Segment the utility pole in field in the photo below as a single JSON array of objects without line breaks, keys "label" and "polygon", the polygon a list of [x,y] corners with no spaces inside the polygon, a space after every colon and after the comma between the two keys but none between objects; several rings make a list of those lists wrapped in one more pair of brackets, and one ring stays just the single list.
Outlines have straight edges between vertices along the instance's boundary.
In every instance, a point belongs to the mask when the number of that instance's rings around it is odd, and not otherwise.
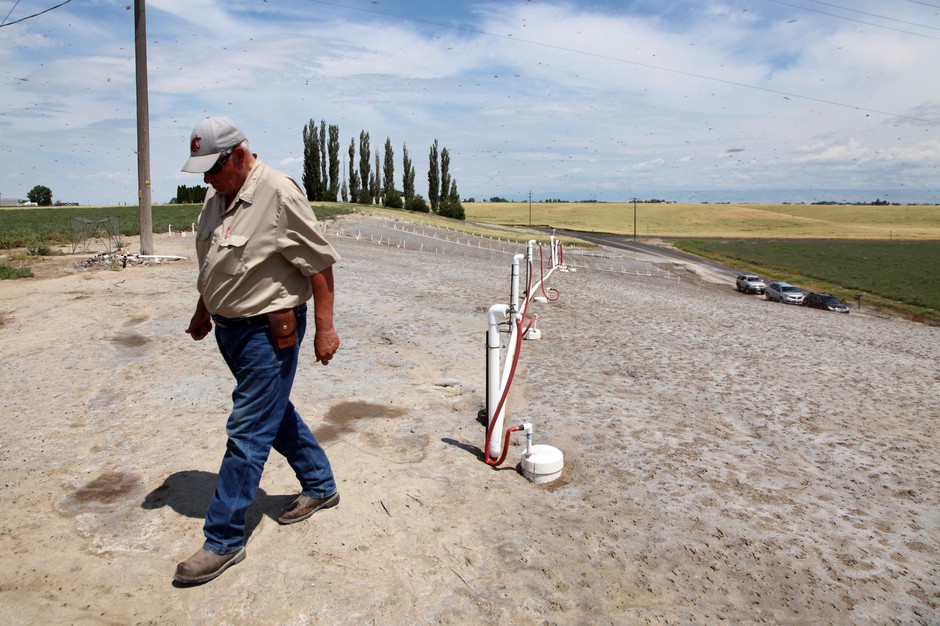
[{"label": "utility pole in field", "polygon": [[635,196],[632,201],[634,206],[634,220],[633,239],[635,243],[637,236],[637,209],[636,207],[637,203],[637,199]]},{"label": "utility pole in field", "polygon": [[153,232],[151,204],[150,155],[149,132],[149,112],[147,62],[145,0],[135,0],[135,46],[136,68],[137,124],[138,186],[140,235],[140,253],[146,255],[153,254]]}]

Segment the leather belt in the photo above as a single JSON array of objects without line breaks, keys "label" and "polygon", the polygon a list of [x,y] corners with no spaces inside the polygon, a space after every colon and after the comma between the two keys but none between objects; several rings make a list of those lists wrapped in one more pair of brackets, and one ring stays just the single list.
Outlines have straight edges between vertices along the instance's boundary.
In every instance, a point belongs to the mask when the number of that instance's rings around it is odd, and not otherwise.
[{"label": "leather belt", "polygon": [[241,318],[229,318],[213,314],[212,318],[216,325],[222,328],[227,328],[241,326],[267,324],[267,317],[263,315]]},{"label": "leather belt", "polygon": [[[250,325],[267,325],[268,321],[267,314],[262,314],[254,316],[237,318],[230,318],[215,314],[211,314],[212,319],[218,327],[225,328]],[[293,308],[296,314],[302,314],[306,309],[306,302]]]}]

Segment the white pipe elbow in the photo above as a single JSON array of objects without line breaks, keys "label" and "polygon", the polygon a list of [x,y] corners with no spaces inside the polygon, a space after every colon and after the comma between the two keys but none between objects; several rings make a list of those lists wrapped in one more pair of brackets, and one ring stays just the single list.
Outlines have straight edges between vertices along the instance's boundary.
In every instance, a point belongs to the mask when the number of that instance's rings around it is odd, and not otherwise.
[{"label": "white pipe elbow", "polygon": [[489,328],[496,326],[509,316],[510,308],[508,304],[494,304],[489,308],[487,319]]}]

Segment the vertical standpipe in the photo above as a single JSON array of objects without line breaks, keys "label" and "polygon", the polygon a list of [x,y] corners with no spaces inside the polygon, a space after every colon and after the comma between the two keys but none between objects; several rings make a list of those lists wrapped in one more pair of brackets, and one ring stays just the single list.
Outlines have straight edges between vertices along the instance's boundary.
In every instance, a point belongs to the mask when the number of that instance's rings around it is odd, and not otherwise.
[{"label": "vertical standpipe", "polygon": [[519,311],[519,302],[520,292],[519,288],[520,268],[519,270],[520,263],[526,258],[521,254],[516,254],[513,258],[511,273],[511,289],[510,306],[512,311]]},{"label": "vertical standpipe", "polygon": [[[499,457],[502,450],[502,427],[505,410],[505,403],[499,408],[498,415],[494,414],[500,401],[503,384],[500,380],[500,351],[501,345],[498,326],[510,316],[511,306],[504,304],[497,304],[490,307],[488,314],[487,343],[486,392],[487,428],[492,430],[495,436],[491,437],[488,453],[493,457]],[[511,335],[509,354],[514,350],[515,331]]]},{"label": "vertical standpipe", "polygon": [[526,283],[527,287],[526,296],[528,300],[531,300],[533,295],[530,291],[532,290],[532,286],[534,281],[532,276],[535,252],[535,248],[537,244],[536,240],[533,239],[528,241],[527,246],[526,261],[527,259],[527,270]]}]

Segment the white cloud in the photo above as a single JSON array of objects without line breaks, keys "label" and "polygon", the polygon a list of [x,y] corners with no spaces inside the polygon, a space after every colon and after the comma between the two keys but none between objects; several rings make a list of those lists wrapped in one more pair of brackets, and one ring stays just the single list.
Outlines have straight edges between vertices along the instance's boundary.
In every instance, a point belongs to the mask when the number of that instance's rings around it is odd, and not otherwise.
[{"label": "white cloud", "polygon": [[665,159],[658,158],[652,160],[639,163],[635,164],[632,169],[637,170],[644,170],[653,169],[666,163]]},{"label": "white cloud", "polygon": [[[939,42],[772,4],[673,2],[669,4],[637,2],[611,9],[607,3],[508,3],[439,5],[458,30],[387,15],[409,9],[394,3],[380,14],[309,3],[234,3],[215,0],[152,0],[147,4],[153,197],[166,200],[180,183],[200,182],[179,172],[191,126],[203,115],[226,114],[240,121],[262,157],[300,176],[301,128],[311,118],[340,126],[343,151],[362,128],[370,132],[374,151],[390,136],[399,159],[405,142],[419,170],[435,137],[450,150],[460,192],[470,197],[517,196],[530,190],[551,197],[583,198],[600,190],[611,200],[655,190],[754,187],[887,186],[903,179],[905,186],[936,190],[940,89],[923,60],[935,58]],[[24,190],[45,183],[61,198],[92,202],[136,198],[133,22],[127,3],[105,0],[48,14],[47,18],[0,30],[2,94],[0,152],[5,154],[4,183]],[[915,21],[918,7],[892,8],[893,15]],[[862,2],[858,10],[888,11],[878,3]]]}]

